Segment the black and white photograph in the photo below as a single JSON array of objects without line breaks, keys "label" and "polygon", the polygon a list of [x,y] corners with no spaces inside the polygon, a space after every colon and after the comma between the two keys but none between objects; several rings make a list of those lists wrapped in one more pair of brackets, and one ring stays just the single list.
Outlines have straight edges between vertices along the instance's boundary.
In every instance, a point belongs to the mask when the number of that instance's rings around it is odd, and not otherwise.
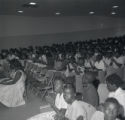
[{"label": "black and white photograph", "polygon": [[0,120],[125,120],[125,0],[0,0]]}]

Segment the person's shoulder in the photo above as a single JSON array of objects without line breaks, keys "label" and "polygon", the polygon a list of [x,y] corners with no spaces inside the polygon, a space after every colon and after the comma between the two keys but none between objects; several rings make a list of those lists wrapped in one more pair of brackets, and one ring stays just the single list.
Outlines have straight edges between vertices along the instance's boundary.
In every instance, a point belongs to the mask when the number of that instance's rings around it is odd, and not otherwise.
[{"label": "person's shoulder", "polygon": [[80,103],[81,106],[82,104],[85,108],[89,109],[88,108],[94,109],[96,108],[92,105],[88,103],[83,101],[79,101]]},{"label": "person's shoulder", "polygon": [[92,120],[104,120],[104,113],[100,111],[96,111],[93,115],[91,119]]},{"label": "person's shoulder", "polygon": [[79,101],[77,100],[76,100],[72,103],[72,107],[76,108],[80,106],[81,105]]}]

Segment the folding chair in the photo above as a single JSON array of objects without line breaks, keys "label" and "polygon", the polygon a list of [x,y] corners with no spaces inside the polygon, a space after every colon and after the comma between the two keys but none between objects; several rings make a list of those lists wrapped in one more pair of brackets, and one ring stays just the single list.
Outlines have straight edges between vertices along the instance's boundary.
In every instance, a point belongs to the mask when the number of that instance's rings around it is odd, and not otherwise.
[{"label": "folding chair", "polygon": [[53,85],[54,81],[55,73],[54,71],[48,70],[48,71],[45,77],[45,87],[41,89],[43,90],[40,90],[44,92],[43,93],[41,98],[43,101],[43,99],[50,89],[51,90],[53,91]]}]

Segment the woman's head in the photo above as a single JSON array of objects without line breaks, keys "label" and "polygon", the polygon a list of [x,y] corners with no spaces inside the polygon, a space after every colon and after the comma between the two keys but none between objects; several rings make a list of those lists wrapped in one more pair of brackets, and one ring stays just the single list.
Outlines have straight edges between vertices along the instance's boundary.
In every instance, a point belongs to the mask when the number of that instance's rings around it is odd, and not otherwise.
[{"label": "woman's head", "polygon": [[15,70],[22,69],[22,65],[21,64],[19,61],[20,60],[14,59],[13,59],[9,61],[10,65],[10,69],[13,70]]},{"label": "woman's head", "polygon": [[72,104],[73,100],[74,102],[75,96],[76,94],[74,93],[76,93],[75,90],[74,86],[71,84],[66,84],[64,88],[64,97],[65,101],[69,104]]},{"label": "woman's head", "polygon": [[111,74],[113,75],[109,75],[106,79],[107,87],[109,91],[115,91],[115,90],[123,85],[123,82],[120,77],[116,74]]},{"label": "woman's head", "polygon": [[104,106],[105,111],[104,109],[105,118],[109,120],[115,120],[117,117],[119,112],[119,108],[120,106],[117,100],[113,98],[109,98],[105,101]]}]

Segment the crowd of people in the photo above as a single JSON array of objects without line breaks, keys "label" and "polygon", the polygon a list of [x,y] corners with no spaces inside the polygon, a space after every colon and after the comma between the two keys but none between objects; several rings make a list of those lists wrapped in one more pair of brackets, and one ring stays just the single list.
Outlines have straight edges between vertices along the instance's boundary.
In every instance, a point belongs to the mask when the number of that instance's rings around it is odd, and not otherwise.
[{"label": "crowd of people", "polygon": [[63,71],[63,75],[54,78],[54,91],[56,95],[55,99],[50,96],[46,96],[46,100],[51,106],[55,112],[54,117],[55,120],[116,120],[118,119],[123,120],[125,116],[125,92],[124,88],[125,74],[124,76],[125,70],[125,36],[118,37],[113,37],[102,39],[92,40],[73,42],[58,44],[54,44],[50,46],[37,46],[35,47],[31,46],[27,48],[14,48],[7,50],[8,49],[1,50],[0,55],[0,71],[7,77],[12,80],[4,79],[0,80],[0,102],[9,107],[15,107],[19,105],[25,104],[25,100],[23,98],[24,88],[24,82],[26,78],[25,73],[25,69],[27,65],[27,61],[36,64],[36,63],[46,67],[46,69],[49,70]]}]

